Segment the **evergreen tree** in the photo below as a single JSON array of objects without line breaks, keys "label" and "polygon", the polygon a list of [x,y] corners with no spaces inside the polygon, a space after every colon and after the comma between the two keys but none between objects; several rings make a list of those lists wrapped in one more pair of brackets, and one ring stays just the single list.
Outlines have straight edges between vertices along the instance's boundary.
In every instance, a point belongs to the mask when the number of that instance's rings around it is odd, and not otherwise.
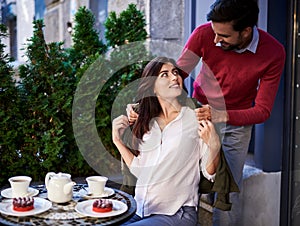
[{"label": "evergreen tree", "polygon": [[95,60],[94,56],[96,55],[98,56],[101,54],[106,52],[107,46],[103,44],[102,40],[99,40],[99,35],[95,28],[94,29],[95,23],[95,18],[91,11],[84,6],[79,8],[75,15],[75,19],[74,34],[72,35],[73,45],[70,49],[70,58],[76,68],[82,67],[87,64],[89,64]]},{"label": "evergreen tree", "polygon": [[7,181],[8,178],[14,174],[8,167],[13,164],[19,161],[20,157],[18,152],[19,144],[19,136],[21,135],[19,129],[19,124],[21,117],[19,109],[18,87],[16,86],[16,82],[14,78],[15,74],[13,68],[10,63],[14,60],[5,53],[5,45],[2,40],[8,36],[7,29],[4,24],[0,24],[0,156],[1,154],[0,163],[0,185]]},{"label": "evergreen tree", "polygon": [[[113,36],[106,35],[107,41],[112,45],[108,54],[99,55],[95,54],[90,63],[85,63],[77,75],[80,79],[79,73],[84,72],[85,78],[79,82],[79,90],[74,101],[75,108],[73,118],[73,122],[76,128],[76,136],[80,141],[80,145],[84,151],[85,156],[93,167],[99,173],[104,173],[105,169],[109,173],[115,172],[120,166],[119,162],[109,162],[108,154],[120,159],[119,153],[115,148],[112,142],[111,133],[111,112],[114,101],[121,90],[132,81],[140,77],[144,63],[140,61],[145,58],[147,52],[142,42],[137,42],[146,40],[145,20],[143,14],[137,10],[135,5],[129,5],[127,9],[120,14],[120,17],[116,18],[115,12],[112,12],[105,23],[106,29],[114,33]],[[126,106],[117,101],[120,108],[123,112]],[[134,47],[127,50],[123,50],[122,45]],[[131,96],[131,92],[125,92],[123,97]],[[124,32],[127,27],[133,31]],[[95,99],[97,99],[96,108],[93,104]],[[98,131],[93,131],[95,123]],[[116,40],[128,40],[126,41],[120,41],[116,42]],[[98,133],[98,138],[93,134]],[[97,141],[101,139],[101,144]],[[127,65],[126,62],[132,62]],[[90,67],[86,68],[87,64]]]},{"label": "evergreen tree", "polygon": [[127,9],[121,12],[118,18],[116,12],[111,12],[105,23],[106,33],[105,31],[105,36],[109,45],[113,47],[120,46],[130,42],[142,41],[147,38],[147,33],[145,29],[146,23],[145,18],[143,13],[137,9],[135,4],[129,4]]},{"label": "evergreen tree", "polygon": [[[111,127],[111,108],[119,92],[131,82],[139,78],[146,63],[141,60],[147,58],[148,53],[143,43],[147,37],[147,33],[145,28],[146,24],[145,18],[142,12],[137,9],[135,4],[129,4],[126,10],[122,11],[118,17],[115,12],[111,12],[105,23],[106,32],[105,35],[108,44],[113,48],[110,53],[109,64],[112,68],[111,69],[114,73],[103,87],[98,97],[96,112],[96,118],[100,136],[103,142],[113,155],[119,157],[119,153],[113,146],[111,140],[111,135],[110,131]],[[126,98],[132,96],[134,91],[128,91],[122,94],[124,100],[134,100]],[[116,72],[116,66],[120,65],[124,62],[135,62],[131,64],[126,65]],[[119,104],[119,106],[125,110],[126,105]],[[127,46],[132,46],[128,48],[126,48]]]},{"label": "evergreen tree", "polygon": [[[63,42],[46,43],[43,32],[44,25],[42,20],[34,21],[34,30],[33,35],[26,46],[26,55],[29,61],[19,67],[20,84],[16,87],[12,67],[8,64],[12,61],[4,52],[5,45],[0,41],[0,130],[0,151],[1,157],[0,172],[7,177],[0,177],[0,183],[13,174],[26,174],[32,176],[35,181],[44,179],[45,174],[49,171],[71,172],[73,176],[85,176],[94,172],[85,161],[79,151],[74,138],[72,123],[72,105],[75,91],[82,75],[94,63],[108,64],[112,67],[106,67],[104,71],[95,66],[92,75],[108,74],[116,69],[113,66],[125,59],[137,59],[133,65],[127,65],[119,70],[108,80],[101,81],[104,85],[98,97],[96,109],[96,125],[99,131],[99,137],[105,145],[106,150],[115,156],[119,155],[111,143],[111,122],[110,113],[112,105],[120,90],[133,80],[139,77],[145,62],[139,61],[146,52],[144,46],[139,44],[135,45],[135,52],[124,52],[120,47],[125,43],[145,40],[147,36],[145,29],[145,20],[143,14],[136,9],[135,5],[129,5],[128,9],[121,13],[118,19],[113,12],[105,24],[107,32],[106,36],[107,41],[114,48],[109,59],[102,54],[108,49],[99,38],[97,33],[94,29],[94,19],[92,13],[84,7],[80,8],[75,16],[75,23],[73,38],[74,46],[69,49],[63,49]],[[6,30],[1,26],[0,31],[1,38],[6,36]],[[93,93],[95,90],[87,90],[86,94]],[[90,83],[100,80],[90,79]],[[109,170],[115,166],[111,166]]]},{"label": "evergreen tree", "polygon": [[[144,42],[147,37],[147,33],[145,29],[146,24],[144,15],[138,10],[134,4],[129,4],[127,9],[120,13],[118,18],[115,12],[111,12],[105,23],[106,31],[105,35],[108,44],[114,48],[110,54],[110,65],[112,66],[111,70],[116,73],[110,78],[103,87],[98,99],[97,111],[96,115],[102,115],[98,119],[98,126],[99,134],[103,142],[110,151],[120,158],[118,151],[112,146],[111,137],[111,131],[108,131],[111,126],[111,117],[117,117],[111,114],[126,114],[125,110],[126,104],[134,102],[135,92],[136,86],[131,89],[126,89],[126,86],[131,84],[137,79],[141,77],[142,71],[145,65],[151,57],[149,53],[144,46]],[[124,184],[121,189],[131,193],[134,187],[126,185],[133,184],[136,179],[128,170],[125,164],[123,164],[122,171],[123,172]],[[118,102],[114,108],[114,112],[110,112],[114,102]],[[121,64],[122,66],[119,70],[115,71]]]},{"label": "evergreen tree", "polygon": [[44,177],[45,173],[49,171],[66,171],[76,175],[83,165],[86,165],[78,149],[73,135],[72,124],[72,104],[74,92],[76,88],[76,80],[75,71],[68,59],[68,56],[62,46],[62,42],[46,44],[44,37],[43,30],[44,25],[42,20],[38,20],[34,22],[34,28],[33,37],[30,39],[26,49],[26,53],[28,60],[26,64],[20,66],[20,76],[22,80],[23,96],[24,102],[23,106],[26,106],[23,123],[24,137],[24,145],[21,151],[25,153],[30,153],[32,159],[27,159],[33,168],[41,170],[34,171],[34,178]]}]

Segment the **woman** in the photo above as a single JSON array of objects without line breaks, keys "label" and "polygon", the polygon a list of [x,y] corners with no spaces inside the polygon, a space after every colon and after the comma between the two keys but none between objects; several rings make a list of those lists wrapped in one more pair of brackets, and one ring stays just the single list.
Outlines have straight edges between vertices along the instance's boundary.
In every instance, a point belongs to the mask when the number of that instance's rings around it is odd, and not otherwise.
[{"label": "woman", "polygon": [[183,90],[183,80],[181,76],[181,71],[176,65],[175,60],[164,57],[157,57],[148,63],[143,72],[141,81],[138,91],[139,115],[132,129],[133,136],[132,143],[139,155],[134,155],[121,139],[125,129],[129,126],[128,118],[122,115],[113,120],[113,128],[112,133],[113,141],[129,169],[137,178],[135,193],[135,199],[137,203],[136,215],[125,224],[129,225],[197,225],[198,187],[200,179],[200,169],[208,180],[214,180],[214,175],[219,159],[220,141],[212,123],[206,119],[198,123],[194,111],[182,103],[186,94]]}]

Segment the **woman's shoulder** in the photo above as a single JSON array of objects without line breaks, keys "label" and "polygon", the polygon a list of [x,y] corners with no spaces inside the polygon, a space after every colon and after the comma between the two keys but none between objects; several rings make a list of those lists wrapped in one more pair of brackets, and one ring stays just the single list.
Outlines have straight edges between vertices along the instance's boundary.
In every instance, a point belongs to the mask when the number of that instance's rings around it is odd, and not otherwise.
[{"label": "woman's shoulder", "polygon": [[184,115],[182,116],[190,119],[196,119],[196,116],[194,110],[189,106],[183,106],[181,110],[181,114]]}]

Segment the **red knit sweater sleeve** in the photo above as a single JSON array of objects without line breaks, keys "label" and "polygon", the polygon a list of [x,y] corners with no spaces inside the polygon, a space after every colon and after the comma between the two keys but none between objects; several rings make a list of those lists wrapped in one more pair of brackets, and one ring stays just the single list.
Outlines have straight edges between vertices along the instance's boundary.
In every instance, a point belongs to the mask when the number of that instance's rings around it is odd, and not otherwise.
[{"label": "red knit sweater sleeve", "polygon": [[[260,30],[259,42],[256,53],[241,53],[227,52],[222,50],[214,44],[214,33],[209,22],[196,28],[191,35],[188,40],[177,63],[185,72],[185,78],[194,69],[201,59],[211,70],[222,91],[221,95],[223,95],[229,120],[227,123],[238,126],[255,124],[263,122],[269,118],[271,113],[278,88],[285,61],[285,52],[284,48],[280,43],[267,33]],[[220,98],[214,91],[215,86],[209,86],[209,81],[205,80],[205,76],[201,75],[201,69],[198,77],[200,82],[195,80],[193,96],[204,104],[209,104],[216,109],[220,110],[224,108],[218,104],[218,98]],[[205,91],[205,87],[209,87],[209,89]]]},{"label": "red knit sweater sleeve", "polygon": [[229,118],[228,124],[240,126],[243,125],[248,125],[262,123],[267,120],[270,116],[280,82],[281,75],[284,67],[285,59],[285,51],[282,45],[281,48],[277,48],[275,52],[272,53],[276,56],[271,65],[262,76],[260,80],[256,98],[255,98],[253,107],[247,109],[235,110],[227,110]]},{"label": "red knit sweater sleeve", "polygon": [[201,50],[200,52],[202,42],[199,30],[203,29],[201,28],[207,26],[206,24],[205,26],[201,26],[197,28],[193,31],[184,47],[182,52],[178,60],[177,61],[178,66],[184,71],[184,73],[183,77],[185,78],[189,76],[189,75],[199,62],[202,56],[201,55]]}]

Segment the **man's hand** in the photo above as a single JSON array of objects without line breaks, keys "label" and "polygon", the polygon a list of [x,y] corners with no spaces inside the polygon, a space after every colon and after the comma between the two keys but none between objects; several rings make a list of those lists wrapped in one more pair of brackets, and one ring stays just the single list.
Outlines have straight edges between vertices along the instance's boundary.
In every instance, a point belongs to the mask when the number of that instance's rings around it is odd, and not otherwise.
[{"label": "man's hand", "polygon": [[198,108],[197,108],[194,110],[196,114],[196,117],[199,122],[203,120],[211,120],[211,107],[208,105],[203,105],[202,107]]},{"label": "man's hand", "polygon": [[196,115],[196,117],[199,122],[202,120],[209,120],[213,122],[214,123],[227,122],[228,120],[228,115],[226,111],[221,110],[217,110],[213,108],[209,105],[203,105],[203,107],[199,108],[197,108],[194,110]]},{"label": "man's hand", "polygon": [[135,107],[139,104],[127,104],[127,106],[126,110],[129,123],[129,125],[133,125],[136,121],[138,117],[138,114],[134,111],[134,107]]}]

